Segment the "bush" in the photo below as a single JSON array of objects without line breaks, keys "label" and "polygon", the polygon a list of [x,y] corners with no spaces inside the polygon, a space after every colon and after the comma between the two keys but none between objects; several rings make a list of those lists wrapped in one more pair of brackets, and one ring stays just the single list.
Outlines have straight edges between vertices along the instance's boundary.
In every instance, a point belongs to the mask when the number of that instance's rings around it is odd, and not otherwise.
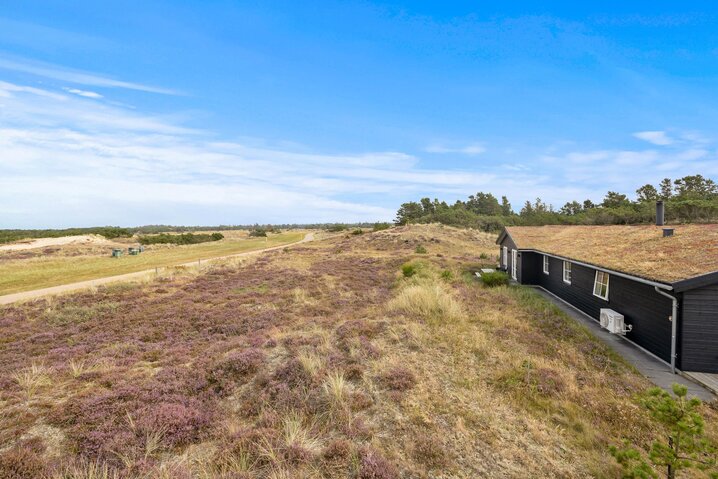
[{"label": "bush", "polygon": [[407,278],[411,277],[417,273],[417,269],[414,264],[409,263],[405,263],[401,268],[403,276]]},{"label": "bush", "polygon": [[365,232],[362,229],[358,228],[351,232],[352,235],[361,235]]},{"label": "bush", "polygon": [[449,281],[453,279],[453,274],[451,270],[444,270],[440,273],[440,277],[445,280]]},{"label": "bush", "polygon": [[390,223],[382,222],[378,222],[373,225],[373,232],[385,230],[391,228],[391,224]]},{"label": "bush", "polygon": [[482,282],[487,286],[492,287],[500,286],[509,284],[509,275],[502,271],[496,271],[489,273],[482,273],[480,277]]},{"label": "bush", "polygon": [[416,384],[416,378],[413,372],[403,367],[397,366],[382,374],[379,378],[379,382],[388,389],[395,391],[406,391],[413,388]]},{"label": "bush", "polygon": [[265,229],[261,228],[254,228],[256,229],[252,229],[249,233],[249,237],[267,237],[267,232]]},{"label": "bush", "polygon": [[159,244],[169,244],[182,245],[197,244],[207,242],[222,240],[224,237],[221,233],[205,234],[196,234],[190,233],[178,234],[174,234],[160,233],[162,234],[142,236],[139,239],[140,244],[144,245]]},{"label": "bush", "polygon": [[340,224],[336,224],[334,225],[330,225],[325,229],[329,232],[340,232],[345,230],[348,228],[344,225]]},{"label": "bush", "polygon": [[415,249],[415,253],[420,254],[426,254],[427,252],[426,248],[422,245],[418,245]]}]

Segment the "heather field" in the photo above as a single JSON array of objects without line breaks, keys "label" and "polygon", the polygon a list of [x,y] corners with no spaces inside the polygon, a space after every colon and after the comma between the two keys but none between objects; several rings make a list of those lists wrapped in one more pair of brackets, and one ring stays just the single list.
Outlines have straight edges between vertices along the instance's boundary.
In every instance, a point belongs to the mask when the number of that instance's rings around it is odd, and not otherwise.
[{"label": "heather field", "polygon": [[[418,225],[337,237],[162,278],[150,283],[112,286],[88,292],[0,308],[0,478],[335,478],[620,477],[619,471],[607,448],[625,438],[645,449],[662,431],[639,405],[635,396],[650,384],[557,309],[526,288],[483,287],[470,274],[478,268],[495,265],[497,249],[490,234],[431,225]],[[703,405],[709,435],[717,439],[715,405]]]}]

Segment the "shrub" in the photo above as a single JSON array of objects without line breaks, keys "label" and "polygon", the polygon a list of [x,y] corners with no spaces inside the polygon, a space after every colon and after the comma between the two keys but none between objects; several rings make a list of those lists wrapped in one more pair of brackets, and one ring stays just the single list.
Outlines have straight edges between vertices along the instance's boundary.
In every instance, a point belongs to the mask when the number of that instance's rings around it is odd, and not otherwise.
[{"label": "shrub", "polygon": [[358,229],[354,229],[351,233],[353,235],[361,235],[365,232],[360,228],[356,228]]},{"label": "shrub", "polygon": [[217,241],[223,239],[224,237],[221,233],[205,234],[194,234],[192,233],[176,234],[161,233],[156,235],[151,235],[141,236],[138,241],[143,245],[160,244],[168,244],[183,245],[196,244],[213,241]]},{"label": "shrub", "polygon": [[441,278],[445,280],[449,281],[453,279],[453,275],[452,271],[448,270],[443,270],[440,275]]},{"label": "shrub", "polygon": [[426,248],[422,245],[418,245],[415,249],[415,253],[420,254],[426,254],[427,252]]},{"label": "shrub", "polygon": [[500,271],[496,271],[489,273],[482,273],[480,277],[482,282],[487,286],[492,287],[500,286],[504,286],[509,284],[509,276],[507,273]]},{"label": "shrub", "polygon": [[416,266],[410,263],[405,263],[401,268],[403,276],[408,278],[413,276],[417,271]]},{"label": "shrub", "polygon": [[484,260],[489,258],[489,256],[485,253],[481,253],[479,256],[479,258]]},{"label": "shrub", "polygon": [[44,478],[46,474],[45,463],[40,454],[31,447],[23,446],[16,446],[0,455],[0,477],[4,479],[36,479]]},{"label": "shrub", "polygon": [[373,225],[373,232],[385,230],[391,228],[391,224],[386,222],[378,222]]},{"label": "shrub", "polygon": [[245,378],[251,374],[256,373],[264,362],[265,356],[261,350],[255,348],[251,348],[238,352],[233,352],[229,354],[215,365],[210,372],[208,378],[208,382],[214,386],[216,392],[226,391],[234,383]]},{"label": "shrub", "polygon": [[254,228],[256,229],[252,229],[249,233],[249,237],[267,237],[267,232],[265,229],[261,228]]},{"label": "shrub", "polygon": [[360,454],[360,461],[358,475],[358,479],[394,479],[398,477],[398,472],[394,465],[391,463],[375,450],[368,448],[364,448]]},{"label": "shrub", "polygon": [[395,391],[406,391],[413,388],[416,383],[416,378],[413,372],[403,367],[397,366],[383,373],[379,378],[379,382],[388,389]]},{"label": "shrub", "polygon": [[344,225],[340,224],[333,224],[335,225],[330,225],[325,229],[329,232],[340,232],[345,230],[348,228]]},{"label": "shrub", "polygon": [[447,454],[441,442],[433,436],[419,435],[414,442],[413,453],[416,460],[428,467],[433,468],[441,468],[445,466],[447,462]]}]

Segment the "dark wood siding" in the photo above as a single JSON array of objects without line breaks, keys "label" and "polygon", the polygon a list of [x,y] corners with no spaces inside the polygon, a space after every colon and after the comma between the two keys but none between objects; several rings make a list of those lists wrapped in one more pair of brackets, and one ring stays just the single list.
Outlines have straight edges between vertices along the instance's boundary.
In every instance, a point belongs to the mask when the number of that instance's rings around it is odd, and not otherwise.
[{"label": "dark wood siding", "polygon": [[683,293],[682,308],[682,314],[680,319],[681,333],[679,362],[681,370],[703,372],[718,373],[718,285],[714,285],[687,291]]},{"label": "dark wood siding", "polygon": [[543,256],[544,255],[532,252],[520,252],[521,278],[521,284],[531,284],[533,285],[538,284],[540,280],[539,276],[542,272],[542,266]]},{"label": "dark wood siding", "polygon": [[610,308],[624,315],[626,324],[633,324],[633,329],[626,337],[664,360],[670,363],[671,337],[671,323],[670,319],[672,303],[669,299],[656,293],[652,286],[610,274],[609,287],[609,299],[606,301],[593,295],[593,288],[596,269],[572,263],[572,284],[565,284],[562,277],[563,267],[562,260],[549,257],[549,275],[542,273],[542,254],[524,252],[522,257],[527,258],[531,255],[537,257],[527,261],[524,269],[533,268],[539,273],[531,276],[533,283],[541,286],[598,320],[601,308]]},{"label": "dark wood siding", "polygon": [[[500,268],[510,274],[511,270],[512,256],[511,251],[517,248],[515,244],[508,235],[503,239],[500,245]],[[503,248],[505,245],[508,249],[507,258],[508,266],[505,267],[502,263],[503,257]],[[520,256],[516,258],[519,266],[517,269],[517,278],[520,283],[520,276],[521,272],[520,267]]]}]

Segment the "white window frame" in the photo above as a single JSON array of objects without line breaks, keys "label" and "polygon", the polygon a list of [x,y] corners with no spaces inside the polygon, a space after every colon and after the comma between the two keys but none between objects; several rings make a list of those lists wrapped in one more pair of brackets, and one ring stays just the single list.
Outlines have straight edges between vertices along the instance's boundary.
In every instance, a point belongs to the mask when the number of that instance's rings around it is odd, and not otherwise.
[{"label": "white window frame", "polygon": [[[593,295],[602,299],[608,301],[609,295],[610,276],[609,273],[601,271],[596,271],[593,290]],[[605,296],[602,296],[600,293],[601,288],[600,287],[605,285]],[[599,282],[599,275],[604,281]],[[597,286],[599,289],[597,294]]]},{"label": "white window frame", "polygon": [[572,267],[571,262],[567,261],[563,261],[563,282],[567,284],[571,284],[572,274]]},{"label": "white window frame", "polygon": [[543,273],[547,275],[549,275],[549,258],[547,255],[543,255]]},{"label": "white window frame", "polygon": [[517,250],[513,249],[512,248],[511,265],[511,276],[513,280],[517,280]]},{"label": "white window frame", "polygon": [[505,245],[502,250],[503,254],[502,258],[503,260],[503,264],[504,268],[508,268],[508,249]]}]

